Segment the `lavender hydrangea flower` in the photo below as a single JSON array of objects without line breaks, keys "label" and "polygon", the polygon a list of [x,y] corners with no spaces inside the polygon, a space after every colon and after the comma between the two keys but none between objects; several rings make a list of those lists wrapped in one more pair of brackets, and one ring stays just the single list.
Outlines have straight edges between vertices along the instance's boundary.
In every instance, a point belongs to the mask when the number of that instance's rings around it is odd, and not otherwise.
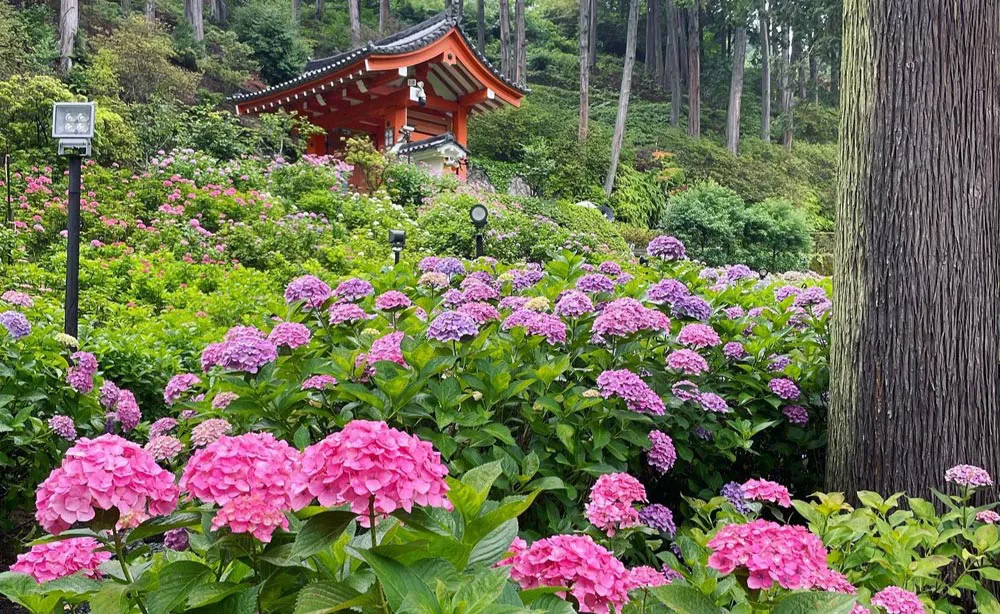
[{"label": "lavender hydrangea flower", "polygon": [[528,297],[520,296],[510,296],[502,299],[498,305],[498,308],[502,310],[507,310],[516,311],[522,309],[527,304],[530,299]]},{"label": "lavender hydrangea flower", "polygon": [[703,298],[692,295],[676,298],[671,305],[671,311],[675,316],[686,317],[702,321],[708,320],[711,315],[711,306]]},{"label": "lavender hydrangea flower", "polygon": [[436,264],[433,271],[451,276],[458,275],[464,275],[466,271],[464,264],[459,259],[450,257],[440,259]]},{"label": "lavender hydrangea flower", "polygon": [[728,500],[731,505],[735,508],[738,513],[745,515],[751,512],[752,508],[746,500],[742,486],[736,482],[728,482],[722,489],[720,494]]},{"label": "lavender hydrangea flower", "polygon": [[187,549],[189,541],[188,536],[188,531],[184,528],[179,528],[170,530],[164,533],[163,543],[166,548],[176,551],[183,551]]},{"label": "lavender hydrangea flower", "polygon": [[658,430],[654,430],[649,433],[649,439],[651,443],[651,447],[648,453],[647,457],[649,465],[658,471],[662,474],[666,474],[674,465],[677,459],[676,451],[672,440],[669,435]]},{"label": "lavender hydrangea flower", "polygon": [[116,406],[115,419],[122,425],[122,429],[127,432],[132,430],[140,423],[142,416],[141,411],[132,392],[124,389],[121,389]]},{"label": "lavender hydrangea flower", "polygon": [[577,290],[568,290],[562,294],[555,306],[555,313],[561,317],[576,318],[594,312],[594,305],[590,298],[585,294]]},{"label": "lavender hydrangea flower", "polygon": [[490,285],[477,282],[466,286],[462,294],[463,301],[474,302],[481,302],[493,300],[499,297],[497,290]]},{"label": "lavender hydrangea flower", "polygon": [[783,355],[773,355],[768,367],[773,372],[781,372],[791,363],[791,359],[787,356]]},{"label": "lavender hydrangea flower", "polygon": [[819,286],[810,286],[797,294],[793,303],[795,306],[802,307],[812,305],[817,305],[828,301],[828,296],[825,290]]},{"label": "lavender hydrangea flower", "polygon": [[647,247],[647,255],[662,258],[668,260],[676,260],[686,258],[685,246],[681,241],[674,237],[666,235],[661,235],[651,240]]},{"label": "lavender hydrangea flower", "polygon": [[516,292],[522,292],[533,286],[543,279],[544,273],[539,270],[526,270],[522,271],[516,270],[512,272],[512,289]]},{"label": "lavender hydrangea flower", "polygon": [[672,537],[676,532],[676,527],[671,510],[662,504],[654,504],[646,506],[639,510],[639,521],[644,525],[654,529],[662,533],[666,533]]},{"label": "lavender hydrangea flower", "polygon": [[742,317],[746,315],[746,311],[740,306],[732,306],[724,309],[723,311],[729,319],[737,319]]},{"label": "lavender hydrangea flower", "polygon": [[690,295],[690,291],[684,283],[675,279],[664,279],[649,287],[647,291],[647,297],[649,301],[655,304],[672,304],[679,299]]},{"label": "lavender hydrangea flower", "polygon": [[615,288],[614,282],[606,276],[598,273],[584,275],[576,282],[576,289],[588,293],[612,293]]},{"label": "lavender hydrangea flower", "polygon": [[360,307],[353,303],[339,303],[332,306],[329,311],[329,323],[334,326],[346,323],[352,323],[369,319],[372,317]]},{"label": "lavender hydrangea flower", "polygon": [[776,302],[782,302],[788,298],[798,295],[802,289],[795,286],[783,286],[774,290],[774,294]]},{"label": "lavender hydrangea flower", "polygon": [[81,394],[88,394],[93,388],[94,384],[93,379],[98,369],[98,364],[96,358],[93,354],[88,352],[79,351],[71,354],[71,360],[73,364],[67,371],[67,383],[76,391]]},{"label": "lavender hydrangea flower", "polygon": [[709,371],[709,366],[706,360],[695,351],[686,349],[681,349],[673,352],[667,356],[666,363],[669,368],[690,375],[699,375]]},{"label": "lavender hydrangea flower", "polygon": [[680,380],[672,385],[671,390],[673,395],[680,400],[685,401],[695,399],[700,393],[698,385],[688,380]]},{"label": "lavender hydrangea flower", "polygon": [[462,292],[453,288],[445,292],[442,296],[442,303],[446,306],[454,308],[462,304],[466,300]]},{"label": "lavender hydrangea flower", "polygon": [[244,372],[255,374],[261,368],[277,359],[277,347],[269,341],[248,336],[224,342],[219,350],[218,365],[226,370]]},{"label": "lavender hydrangea flower", "polygon": [[747,352],[742,344],[734,341],[726,343],[723,347],[723,352],[725,356],[731,360],[738,360],[748,356]]},{"label": "lavender hydrangea flower", "polygon": [[49,419],[48,424],[51,429],[59,436],[64,439],[70,441],[75,441],[77,437],[77,432],[72,418],[64,415],[55,415]]},{"label": "lavender hydrangea flower", "polygon": [[345,300],[354,302],[374,294],[374,288],[370,282],[357,278],[352,278],[340,283],[334,291],[334,295]]},{"label": "lavender hydrangea flower", "polygon": [[708,411],[716,413],[728,413],[732,411],[729,407],[727,401],[717,394],[709,392],[698,394],[698,401],[702,408]]},{"label": "lavender hydrangea flower", "polygon": [[201,379],[193,374],[186,373],[175,375],[169,380],[164,390],[163,397],[166,405],[172,405],[178,401],[182,395],[196,385],[201,383]]},{"label": "lavender hydrangea flower", "polygon": [[809,415],[807,410],[803,407],[799,405],[789,405],[783,408],[783,415],[788,419],[790,423],[797,425],[806,425],[809,420]]},{"label": "lavender hydrangea flower", "polygon": [[745,279],[756,279],[760,277],[751,269],[747,265],[741,264],[737,264],[726,267],[725,275],[727,282],[733,282]]},{"label": "lavender hydrangea flower", "polygon": [[797,400],[800,396],[800,391],[797,385],[791,380],[787,378],[775,378],[769,382],[769,388],[779,397],[785,400]]},{"label": "lavender hydrangea flower", "polygon": [[639,376],[626,369],[619,370],[606,370],[597,377],[597,385],[603,397],[607,399],[614,395],[624,399],[627,407],[632,411],[659,416],[665,414],[665,406],[662,400]]},{"label": "lavender hydrangea flower", "polygon": [[309,309],[319,309],[332,294],[331,288],[324,282],[315,276],[307,275],[297,278],[289,283],[285,291],[284,296],[287,303],[292,304],[298,302],[304,302],[305,307]]},{"label": "lavender hydrangea flower", "polygon": [[31,325],[28,319],[21,313],[14,311],[7,311],[0,314],[0,323],[14,340],[19,340],[29,335],[31,331]]},{"label": "lavender hydrangea flower", "polygon": [[622,274],[622,269],[620,265],[613,261],[603,261],[597,268],[598,272],[610,276],[617,276]]},{"label": "lavender hydrangea flower", "polygon": [[435,256],[426,256],[419,262],[418,267],[420,271],[425,273],[434,271],[435,268],[440,260],[440,258]]},{"label": "lavender hydrangea flower", "polygon": [[304,381],[301,387],[304,390],[323,390],[337,384],[337,380],[332,375],[321,374],[310,377]]},{"label": "lavender hydrangea flower", "polygon": [[460,341],[464,338],[476,336],[479,332],[477,324],[469,315],[456,311],[445,311],[436,317],[427,328],[427,337],[441,342]]},{"label": "lavender hydrangea flower", "polygon": [[976,488],[992,486],[993,482],[989,473],[983,469],[972,465],[962,464],[953,467],[947,470],[945,476],[946,481],[968,488]]}]

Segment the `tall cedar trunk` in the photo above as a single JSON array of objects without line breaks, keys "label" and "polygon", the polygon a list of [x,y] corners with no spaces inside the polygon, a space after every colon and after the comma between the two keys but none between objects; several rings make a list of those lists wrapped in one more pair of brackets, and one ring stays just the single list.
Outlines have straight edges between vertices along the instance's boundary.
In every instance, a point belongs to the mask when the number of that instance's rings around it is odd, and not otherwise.
[{"label": "tall cedar trunk", "polygon": [[185,10],[185,18],[191,26],[193,31],[195,40],[200,41],[204,40],[204,19],[203,0],[184,0]]},{"label": "tall cedar trunk", "polygon": [[513,74],[511,62],[512,58],[510,40],[510,13],[509,0],[499,0],[500,41],[501,43],[501,72],[506,78],[511,78]]},{"label": "tall cedar trunk", "polygon": [[[805,101],[808,95],[807,90],[807,84],[808,86],[806,68],[807,62],[803,60],[802,54],[800,51],[800,55],[795,64],[797,74],[798,96],[800,101]],[[805,53],[808,57],[808,52]]]},{"label": "tall cedar trunk", "polygon": [[590,0],[590,31],[589,65],[591,72],[596,68],[597,54],[598,23],[599,13],[599,6],[597,0]]},{"label": "tall cedar trunk", "polygon": [[842,50],[838,50],[834,55],[834,59],[831,63],[831,80],[830,90],[835,104],[839,106],[840,94],[840,85],[842,70]]},{"label": "tall cedar trunk", "polygon": [[682,83],[687,87],[689,83],[689,72],[687,30],[688,11],[678,8],[677,11],[677,46]]},{"label": "tall cedar trunk", "polygon": [[652,72],[654,52],[652,44],[653,34],[653,21],[652,17],[653,3],[651,0],[646,2],[645,25],[645,29],[643,51],[643,73],[648,75]]},{"label": "tall cedar trunk", "polygon": [[588,135],[589,107],[590,43],[592,36],[590,10],[592,5],[589,0],[581,0],[579,11],[579,54],[580,58],[579,69],[580,91],[580,111],[578,129],[578,139],[581,143],[585,141]]},{"label": "tall cedar trunk", "polygon": [[780,70],[781,110],[782,144],[786,150],[791,150],[793,141],[793,86],[791,77],[792,69],[792,45],[793,41],[791,29],[785,26],[782,34],[785,39]]},{"label": "tall cedar trunk", "polygon": [[526,33],[525,30],[525,0],[515,0],[515,57],[514,61],[515,77],[515,82],[522,86],[526,83],[527,77]]},{"label": "tall cedar trunk", "polygon": [[122,14],[127,16],[131,11],[131,4],[130,0],[120,0],[120,5]]},{"label": "tall cedar trunk", "polygon": [[727,147],[734,155],[738,153],[739,146],[741,106],[744,83],[745,58],[747,42],[747,34],[746,27],[740,27],[735,30],[733,45],[733,54],[729,100],[729,104],[727,116]]},{"label": "tall cedar trunk", "polygon": [[664,54],[664,50],[662,34],[662,0],[650,0],[654,8],[653,12],[654,28],[653,44],[655,49],[654,56],[654,75],[655,81],[665,87],[666,83]]},{"label": "tall cedar trunk", "polygon": [[72,58],[75,46],[76,35],[79,27],[79,7],[78,0],[61,0],[60,5],[59,31],[60,41],[60,55],[59,68],[64,74],[69,72],[72,68]]},{"label": "tall cedar trunk", "polygon": [[700,109],[701,105],[700,94],[700,45],[701,39],[699,23],[699,17],[700,5],[698,1],[688,9],[688,59],[689,71],[688,106],[688,135],[695,138],[700,138]]},{"label": "tall cedar trunk", "polygon": [[155,0],[146,0],[145,7],[145,14],[147,19],[151,22],[155,20]]},{"label": "tall cedar trunk", "polygon": [[606,196],[610,196],[613,188],[623,143],[630,96],[632,76],[635,61],[638,23],[639,0],[630,0],[629,7],[624,64],[615,128],[612,144],[610,166],[604,187]]},{"label": "tall cedar trunk", "polygon": [[843,81],[835,267],[835,315],[832,332],[827,484],[830,489],[852,493],[864,490],[928,497],[930,487],[940,487],[946,469],[960,463],[972,463],[1000,475],[1000,406],[996,382],[1000,381],[1000,243],[1000,143],[996,131],[1000,101],[1000,76],[995,63],[1000,51],[1000,14],[994,0],[955,0],[944,11],[939,0],[844,0]]},{"label": "tall cedar trunk", "polygon": [[325,5],[325,0],[316,0],[316,19],[322,19],[323,17]]},{"label": "tall cedar trunk", "polygon": [[486,44],[485,8],[485,0],[477,0],[477,45],[479,52],[485,54]]},{"label": "tall cedar trunk", "polygon": [[670,83],[671,100],[671,113],[670,122],[672,126],[677,126],[679,122],[679,115],[682,103],[681,72],[679,58],[677,33],[679,21],[679,14],[673,0],[666,0],[667,24],[667,56],[666,60]]},{"label": "tall cedar trunk", "polygon": [[818,105],[819,102],[819,93],[818,70],[818,59],[816,53],[809,53],[809,82],[813,95],[813,102]]},{"label": "tall cedar trunk", "polygon": [[350,33],[351,49],[358,49],[361,45],[361,34],[360,11],[359,0],[348,0],[348,4],[350,28]]},{"label": "tall cedar trunk", "polygon": [[[301,0],[292,0],[291,3],[292,18],[293,22],[296,26],[300,24],[301,6]],[[213,8],[215,4],[214,0],[211,0]]]},{"label": "tall cedar trunk", "polygon": [[[225,0],[210,0],[211,4],[211,18],[217,23],[221,25],[227,24],[229,15],[228,14],[228,7]],[[301,6],[299,10],[301,11]]]},{"label": "tall cedar trunk", "polygon": [[380,0],[379,5],[379,13],[378,32],[380,36],[384,36],[388,32],[390,13],[390,0]]},{"label": "tall cedar trunk", "polygon": [[761,138],[765,143],[769,143],[771,138],[771,93],[770,26],[766,3],[762,2],[759,12],[759,19],[761,47]]}]

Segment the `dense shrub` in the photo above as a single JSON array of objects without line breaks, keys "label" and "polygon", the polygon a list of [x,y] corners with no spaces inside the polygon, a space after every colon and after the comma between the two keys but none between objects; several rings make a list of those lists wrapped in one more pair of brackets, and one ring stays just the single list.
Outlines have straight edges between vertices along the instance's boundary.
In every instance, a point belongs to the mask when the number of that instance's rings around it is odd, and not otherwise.
[{"label": "dense shrub", "polygon": [[261,78],[272,84],[290,79],[299,75],[309,53],[302,40],[295,33],[295,26],[292,22],[290,12],[282,6],[260,0],[235,8],[233,19],[233,30],[241,41],[253,50],[254,59],[261,69]]}]

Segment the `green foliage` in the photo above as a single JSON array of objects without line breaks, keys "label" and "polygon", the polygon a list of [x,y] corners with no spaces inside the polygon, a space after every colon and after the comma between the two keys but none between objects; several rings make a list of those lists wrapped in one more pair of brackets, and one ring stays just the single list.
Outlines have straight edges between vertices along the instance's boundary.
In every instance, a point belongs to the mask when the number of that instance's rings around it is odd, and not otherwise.
[{"label": "green foliage", "polygon": [[252,48],[254,60],[260,66],[261,76],[269,83],[276,83],[287,80],[299,75],[310,52],[297,35],[289,12],[286,6],[260,0],[256,0],[246,5],[237,7],[233,11],[233,29],[240,41]]},{"label": "green foliage", "polygon": [[6,2],[0,4],[0,81],[8,79],[17,74],[44,74],[49,72],[49,67],[57,54],[53,44],[54,36],[42,7],[27,7],[17,8]]},{"label": "green foliage", "polygon": [[612,204],[616,217],[624,222],[640,226],[653,226],[667,208],[668,198],[662,182],[658,181],[653,173],[641,173],[629,165],[620,165],[615,182],[615,189],[612,200]]}]

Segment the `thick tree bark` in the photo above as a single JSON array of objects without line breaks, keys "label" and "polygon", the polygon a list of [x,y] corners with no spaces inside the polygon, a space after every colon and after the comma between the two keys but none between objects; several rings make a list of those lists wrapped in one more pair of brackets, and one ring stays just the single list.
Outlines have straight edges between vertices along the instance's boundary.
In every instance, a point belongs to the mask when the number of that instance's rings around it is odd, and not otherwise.
[{"label": "thick tree bark", "polygon": [[515,83],[523,86],[527,80],[526,28],[525,21],[525,0],[515,0],[515,59],[514,63],[515,77]]},{"label": "thick tree bark", "polygon": [[643,49],[644,53],[643,60],[643,73],[648,75],[653,73],[655,52],[652,42],[653,38],[653,6],[654,4],[652,0],[648,0],[646,4],[645,24],[644,45]]},{"label": "thick tree bark", "polygon": [[638,10],[639,0],[630,0],[624,64],[615,128],[612,144],[610,166],[604,187],[606,196],[610,196],[613,189],[624,138],[630,96],[632,76],[634,68],[638,31]]},{"label": "thick tree bark", "polygon": [[729,100],[729,104],[727,116],[727,147],[732,154],[737,154],[739,149],[741,105],[744,83],[744,74],[747,39],[746,27],[740,27],[735,30],[733,46],[733,54]]},{"label": "thick tree bark", "polygon": [[590,30],[589,67],[592,72],[596,68],[597,54],[598,23],[599,13],[599,6],[597,0],[589,0],[590,4]]},{"label": "thick tree bark", "polygon": [[146,0],[145,7],[145,14],[147,19],[151,22],[155,21],[155,0]]},{"label": "thick tree bark", "polygon": [[204,40],[204,11],[203,0],[184,0],[185,12],[185,18],[191,26],[193,31],[194,37],[196,41],[200,41]]},{"label": "thick tree bark", "polygon": [[797,73],[798,97],[800,101],[805,101],[808,95],[807,90],[806,62],[803,57],[803,53],[807,53],[802,51],[800,44],[799,47],[800,50],[797,59],[795,59],[793,64]]},{"label": "thick tree bark", "polygon": [[688,105],[688,135],[694,138],[700,138],[700,109],[701,105],[700,94],[700,46],[701,38],[699,20],[700,4],[696,1],[693,7],[688,8],[688,62],[689,70]]},{"label": "thick tree bark", "polygon": [[380,0],[379,5],[379,13],[378,32],[380,36],[386,35],[388,30],[389,24],[388,24],[390,16],[390,0]]},{"label": "thick tree bark", "polygon": [[653,5],[653,16],[654,26],[653,35],[654,57],[654,79],[665,88],[666,84],[664,53],[664,47],[662,33],[663,28],[662,9],[662,0],[649,0]]},{"label": "thick tree bark", "polygon": [[839,51],[834,54],[834,59],[831,64],[831,81],[830,90],[836,104],[839,106],[840,94],[840,85],[842,70],[842,51]]},{"label": "thick tree bark", "polygon": [[671,113],[670,122],[672,126],[677,126],[679,122],[679,115],[682,104],[681,71],[679,59],[677,30],[678,32],[679,14],[673,0],[667,0],[666,10],[667,14],[667,43],[666,54],[667,70],[669,74],[671,98]]},{"label": "thick tree bark", "polygon": [[[227,24],[229,15],[228,14],[228,7],[226,4],[225,0],[210,0],[210,15],[212,20],[221,25]],[[301,14],[301,5],[298,10]]]},{"label": "thick tree bark", "polygon": [[485,54],[486,46],[485,4],[485,0],[477,0],[477,46],[480,53]]},{"label": "thick tree bark", "polygon": [[781,36],[785,38],[780,71],[782,146],[790,152],[793,142],[793,113],[792,52],[793,38],[791,29],[785,26]]},{"label": "thick tree bark", "polygon": [[759,19],[761,47],[761,138],[765,143],[769,143],[771,138],[771,86],[770,37],[770,23],[765,0],[759,10]]},{"label": "thick tree bark", "polygon": [[579,11],[579,52],[580,58],[579,69],[580,91],[580,111],[578,127],[578,139],[582,144],[587,138],[588,132],[589,110],[590,41],[593,34],[591,30],[591,19],[590,14],[591,4],[589,0],[581,0]]},{"label": "thick tree bark", "polygon": [[835,269],[835,315],[832,332],[827,484],[836,491],[874,490],[886,494],[904,490],[913,496],[929,497],[931,487],[942,488],[945,469],[960,463],[972,463],[1000,475],[1000,408],[997,385],[1000,380],[1000,213],[1000,142],[996,133],[1000,100],[1000,78],[995,61],[1000,52],[1000,13],[994,0],[955,0],[944,11],[939,0],[844,0],[843,85]]},{"label": "thick tree bark", "polygon": [[510,9],[509,0],[499,0],[500,39],[501,45],[501,71],[504,76],[511,79],[513,76],[510,29]]},{"label": "thick tree bark", "polygon": [[59,68],[64,74],[69,73],[72,68],[72,61],[75,45],[76,36],[79,25],[79,7],[78,0],[61,0],[60,5],[59,30],[60,42],[60,55]]},{"label": "thick tree bark", "polygon": [[351,49],[358,49],[361,45],[361,33],[360,10],[359,0],[348,0]]}]

